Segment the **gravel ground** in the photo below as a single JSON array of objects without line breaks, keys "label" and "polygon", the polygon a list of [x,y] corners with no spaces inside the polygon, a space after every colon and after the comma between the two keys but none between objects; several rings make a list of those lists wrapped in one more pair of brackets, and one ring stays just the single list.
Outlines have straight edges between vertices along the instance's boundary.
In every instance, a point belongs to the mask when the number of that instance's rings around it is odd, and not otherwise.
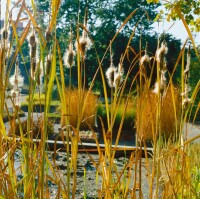
[{"label": "gravel ground", "polygon": [[[85,186],[87,194],[87,198],[98,198],[98,192],[101,188],[102,179],[100,173],[98,176],[98,182],[96,179],[96,169],[90,159],[87,153],[78,153],[77,180],[77,184],[76,199],[83,198],[84,188]],[[67,176],[66,177],[67,170],[66,153],[62,152],[57,152],[56,157],[56,162],[57,168],[54,164],[53,168],[55,169],[56,173],[64,183],[66,186],[66,182]],[[142,193],[144,199],[148,199],[149,192],[149,188],[147,178],[147,169],[145,166],[145,161],[146,160],[142,159],[143,167],[142,166],[141,177],[142,181],[141,186]],[[200,125],[194,125],[189,123],[184,126],[184,132],[188,131],[188,138],[191,138],[200,134]],[[119,173],[123,170],[125,164],[128,160],[124,155],[120,157],[116,157],[115,164]],[[56,198],[58,187],[49,180],[49,187],[51,198]],[[134,166],[130,168],[131,181],[129,186],[130,190],[133,188],[134,178],[135,173]],[[120,144],[125,145],[134,145],[135,143],[133,139],[127,138],[120,142]],[[21,165],[19,160],[20,156],[20,152],[18,151],[15,156],[15,164],[17,169]],[[99,158],[98,154],[91,154],[91,155],[95,162],[98,162]],[[60,125],[55,123],[54,127],[55,133],[58,133]],[[53,152],[49,151],[47,153],[51,161]],[[127,179],[123,174],[122,176],[123,180],[120,181],[121,185]],[[39,115],[35,113],[33,113],[34,119],[38,119]],[[9,128],[9,123],[5,123],[6,130],[10,129]],[[19,171],[18,175],[19,179],[23,177]],[[26,113],[24,118],[23,116],[21,119],[24,120],[28,117]],[[139,191],[137,190],[136,198],[139,198]],[[200,137],[194,141],[200,143]],[[84,167],[86,172],[86,176],[84,180]],[[25,100],[25,96],[21,97],[21,101]],[[125,170],[125,174],[129,171]],[[138,175],[138,169],[136,174]],[[51,171],[49,175],[52,175]],[[11,102],[8,102],[8,106],[9,104]],[[62,198],[61,196],[57,198]],[[72,184],[72,177],[71,182]],[[150,161],[151,164],[151,158]],[[132,197],[127,197],[130,198]]]},{"label": "gravel ground", "polygon": [[[78,154],[77,167],[77,184],[76,199],[82,199],[84,196],[84,187],[86,188],[87,198],[99,198],[98,192],[102,190],[101,189],[102,179],[100,174],[98,175],[98,179],[97,181],[96,169],[91,161],[90,157],[86,153]],[[66,153],[62,152],[58,152],[55,159],[56,161],[56,167],[54,164],[53,167],[55,170],[58,177],[63,183],[66,187],[67,173],[67,160]],[[129,158],[121,157],[117,157],[114,161],[118,171],[118,175],[121,171],[126,174],[130,171],[130,182],[129,189],[132,190],[133,188],[135,171],[134,168],[134,164],[130,167],[129,165],[125,171],[123,171],[125,163],[129,162]],[[142,181],[141,186],[142,194],[144,199],[148,199],[149,192],[149,188],[147,180],[147,172],[145,166],[145,161],[146,160],[142,159],[142,165],[143,165],[141,174],[143,175],[141,177]],[[56,198],[58,192],[58,188],[51,180],[48,183],[49,186],[50,198]],[[20,155],[20,151],[17,151],[15,157],[15,162],[16,168],[20,166],[20,162],[19,159]],[[124,175],[122,175],[121,179],[119,184],[128,183],[128,178]],[[95,162],[98,162],[99,158],[97,154],[92,154],[91,156]],[[48,156],[50,161],[54,155],[53,152],[47,152]],[[139,198],[139,192],[137,186],[136,198]],[[19,171],[18,176],[19,180],[23,177]],[[70,183],[71,182],[70,186],[72,186],[72,181],[73,171],[71,177]],[[51,172],[49,169],[49,175],[53,177]],[[86,174],[84,179],[84,167]],[[60,194],[58,198],[63,198]],[[137,180],[138,178],[138,172],[137,170]],[[131,198],[130,193],[128,198]],[[113,170],[113,176],[115,176]]]}]

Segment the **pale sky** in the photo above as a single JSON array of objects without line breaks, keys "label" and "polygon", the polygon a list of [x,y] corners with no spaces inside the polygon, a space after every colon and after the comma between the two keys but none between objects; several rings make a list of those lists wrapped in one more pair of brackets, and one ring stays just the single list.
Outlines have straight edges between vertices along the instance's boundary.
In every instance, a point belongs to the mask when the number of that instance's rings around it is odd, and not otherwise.
[{"label": "pale sky", "polygon": [[[154,25],[155,31],[161,33],[163,33],[163,30],[171,34],[175,37],[179,39],[181,39],[182,43],[188,38],[188,35],[186,31],[182,22],[180,21],[176,21],[175,23],[174,22],[170,22],[172,23],[164,22],[159,23],[159,27],[157,21]],[[196,45],[200,45],[200,32],[196,33],[194,35]],[[2,14],[1,18],[4,18],[5,9],[6,5],[5,4],[1,4],[2,8],[1,12]],[[172,25],[173,23],[175,24],[172,27]]]},{"label": "pale sky", "polygon": [[[160,21],[159,26],[157,22],[154,23],[154,25],[155,31],[159,33],[163,33],[163,31],[171,34],[175,37],[179,39],[181,39],[182,43],[184,43],[188,37],[188,34],[181,20],[178,21],[174,22],[175,21],[169,22],[161,22]],[[195,32],[191,34],[193,34],[193,37],[195,41],[196,45],[200,45],[200,32]]]}]

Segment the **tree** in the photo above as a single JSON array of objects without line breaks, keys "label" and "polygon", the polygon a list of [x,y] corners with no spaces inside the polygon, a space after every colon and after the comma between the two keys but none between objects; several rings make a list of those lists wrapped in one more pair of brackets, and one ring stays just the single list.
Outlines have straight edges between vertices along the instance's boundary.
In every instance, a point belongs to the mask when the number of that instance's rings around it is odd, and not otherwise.
[{"label": "tree", "polygon": [[184,19],[189,25],[193,26],[193,30],[194,30],[198,32],[200,31],[200,17],[199,19],[200,11],[200,1],[196,0],[178,0],[173,2],[169,2],[165,0],[147,0],[148,3],[161,3],[165,6],[166,10],[166,13],[163,12],[163,10],[161,10],[160,14],[165,14],[166,16],[167,21],[181,19],[181,20]]},{"label": "tree", "polygon": [[[163,20],[163,15],[165,15],[164,20],[170,21],[171,20],[175,21],[176,20],[181,20],[187,32],[193,46],[196,54],[199,60],[200,60],[200,56],[198,52],[195,44],[194,39],[192,35],[192,32],[200,32],[200,17],[199,19],[200,13],[200,1],[198,0],[177,0],[173,2],[171,2],[164,0],[147,0],[148,3],[161,3],[165,6],[166,10],[166,12],[165,13],[162,9],[160,12],[157,16],[157,19],[160,20],[160,19]],[[191,29],[189,26],[189,25],[192,27]],[[166,20],[165,18],[166,16]]]},{"label": "tree", "polygon": [[[100,1],[92,0],[84,0],[79,2],[78,0],[62,1],[57,20],[56,34],[58,39],[62,54],[63,55],[65,50],[68,46],[70,29],[72,26],[73,36],[73,43],[76,39],[77,29],[78,25],[80,26],[79,29],[81,35],[82,29],[80,24],[84,24],[84,17],[86,8],[88,8],[88,23],[87,28],[94,42],[93,48],[87,52],[87,55],[85,60],[87,80],[86,82],[86,86],[90,84],[98,66],[97,57],[95,53],[94,45],[101,61],[105,52],[111,41],[121,25],[122,25],[128,16],[132,13],[132,15],[129,20],[124,26],[112,43],[113,61],[116,67],[120,61],[121,55],[125,53],[130,36],[134,31],[134,35],[129,45],[135,52],[134,54],[130,49],[127,53],[123,62],[125,73],[128,71],[132,61],[136,55],[135,54],[143,52],[148,42],[148,50],[150,54],[154,55],[157,47],[157,43],[158,35],[152,34],[151,27],[153,20],[156,16],[156,9],[160,4],[149,4],[144,0],[131,2],[128,0],[114,0],[110,1],[104,0]],[[48,26],[52,16],[51,17],[50,1],[46,0],[35,0],[36,12],[35,18],[41,29],[44,33]],[[170,45],[172,44],[174,50],[170,57],[171,62],[174,58],[174,63],[178,53],[179,48],[180,50],[180,42],[170,36],[166,35],[161,40],[165,39]],[[104,71],[110,66],[110,56],[108,51],[103,60],[102,64]],[[101,90],[102,88],[100,72],[98,74],[95,82],[94,89]],[[77,77],[77,70],[74,66],[72,69],[73,83],[76,87]],[[138,64],[131,73],[127,87],[129,86],[133,76],[137,73],[138,69]],[[66,83],[68,83],[68,77],[70,76],[66,72]],[[172,69],[173,63],[169,63],[170,68]],[[142,44],[140,47],[140,39]],[[79,23],[78,22],[78,16],[79,18]],[[138,10],[134,13],[132,12]]]},{"label": "tree", "polygon": [[[63,1],[61,5],[57,21],[57,33],[60,44],[62,51],[67,48],[68,42],[68,36],[71,25],[73,30],[75,41],[76,35],[76,30],[78,23],[78,14],[79,16],[79,23],[83,24],[83,20],[86,8],[88,8],[88,24],[87,28],[95,43],[96,49],[101,60],[103,55],[111,40],[116,33],[119,28],[123,23],[126,18],[136,9],[138,9],[136,13],[132,16],[128,22],[123,28],[114,41],[112,45],[112,49],[114,54],[114,63],[116,66],[119,62],[122,53],[124,53],[129,37],[137,23],[138,23],[136,30],[135,35],[132,42],[133,44],[138,43],[134,46],[139,46],[139,38],[138,40],[140,34],[145,35],[149,34],[151,29],[151,25],[156,15],[156,9],[159,5],[147,4],[146,0],[139,1],[139,0],[132,2],[128,0],[111,0],[113,1],[103,0],[99,1],[93,0],[84,0],[79,2],[78,0],[70,0],[66,1]],[[87,53],[87,56],[85,61],[86,65],[86,69],[90,72],[87,75],[89,84],[95,72],[98,65],[96,58],[94,47]],[[50,3],[46,0],[39,0],[34,2],[36,2],[38,13],[43,13],[43,16],[38,18],[43,23],[44,29],[48,24],[48,19],[51,13],[49,15],[49,10]],[[109,54],[107,54],[103,62],[104,70],[109,66]],[[97,78],[100,82],[100,74]],[[98,82],[95,86],[99,85]],[[82,30],[80,27],[80,33]],[[46,19],[46,22],[43,20]]]}]

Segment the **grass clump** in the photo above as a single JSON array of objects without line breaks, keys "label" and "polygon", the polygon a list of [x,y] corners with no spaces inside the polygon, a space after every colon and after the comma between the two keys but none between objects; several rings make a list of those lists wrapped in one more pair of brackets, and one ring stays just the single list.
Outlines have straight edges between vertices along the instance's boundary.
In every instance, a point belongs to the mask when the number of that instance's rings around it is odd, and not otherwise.
[{"label": "grass clump", "polygon": [[[62,114],[61,118],[61,122],[62,126],[64,123],[65,117],[68,117],[69,122],[68,120],[70,126],[76,127],[78,121],[78,117],[81,117],[81,120],[80,129],[87,129],[90,127],[89,126],[93,128],[95,127],[95,118],[96,110],[97,96],[90,91],[86,91],[86,90],[81,93],[81,98],[77,89],[73,89],[71,90],[70,91],[70,96],[69,94],[69,90],[66,90],[65,95],[66,99],[66,107],[67,113],[63,112],[63,110],[61,106],[60,109]],[[87,100],[85,103],[85,107],[86,107],[83,113],[82,114],[82,118],[79,113],[79,108],[78,104],[82,102],[83,104],[83,100]]]},{"label": "grass clump", "polygon": [[161,100],[161,102],[157,95],[158,94],[153,93],[151,89],[144,90],[144,91],[137,99],[137,107],[136,111],[137,115],[137,124],[136,122],[137,130],[137,135],[138,135],[140,139],[147,140],[153,140],[158,138],[158,130],[156,126],[156,120],[158,108],[158,102],[160,101],[161,105],[160,126],[161,124],[161,134],[163,138],[167,139],[171,137],[174,138],[178,136],[177,134],[179,123],[180,125],[181,104],[181,100],[180,94],[178,90],[172,86],[173,87],[168,87],[165,94],[164,95]]}]

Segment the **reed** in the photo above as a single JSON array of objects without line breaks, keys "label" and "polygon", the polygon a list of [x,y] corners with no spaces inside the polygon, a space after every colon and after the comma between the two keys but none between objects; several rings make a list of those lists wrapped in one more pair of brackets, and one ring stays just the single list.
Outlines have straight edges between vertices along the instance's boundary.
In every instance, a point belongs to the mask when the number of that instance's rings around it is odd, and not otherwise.
[{"label": "reed", "polygon": [[[86,154],[95,168],[94,175],[95,180],[96,198],[143,198],[142,184],[144,180],[142,176],[145,168],[149,190],[147,198],[200,198],[199,158],[198,159],[199,143],[194,143],[200,136],[189,138],[188,123],[191,119],[191,112],[194,107],[195,100],[200,88],[199,82],[192,92],[189,88],[191,47],[186,50],[186,44],[182,47],[171,75],[167,70],[167,62],[166,55],[168,50],[167,43],[159,38],[157,53],[151,57],[148,51],[139,50],[125,72],[124,71],[124,60],[128,52],[133,50],[131,43],[139,22],[135,26],[131,34],[125,51],[122,55],[117,66],[114,65],[112,48],[113,42],[123,28],[139,9],[134,10],[125,20],[111,40],[102,58],[100,59],[88,27],[88,10],[86,9],[83,23],[78,16],[76,34],[72,32],[72,27],[66,39],[68,45],[64,54],[61,50],[57,32],[57,18],[61,1],[52,0],[50,10],[51,15],[47,29],[43,30],[35,19],[38,11],[34,1],[31,1],[32,12],[27,6],[25,1],[19,1],[14,5],[19,7],[17,22],[13,21],[9,11],[11,1],[7,0],[6,22],[1,32],[0,59],[0,142],[0,198],[51,198],[49,181],[56,186],[56,198],[76,198],[77,185],[78,157],[80,152],[77,144],[81,144],[79,133],[82,129],[89,129],[95,139],[98,158],[94,160],[89,149]],[[66,171],[64,178],[56,157],[59,153],[59,150],[54,149],[53,156],[49,156],[47,140],[53,129],[49,114],[52,103],[52,92],[55,85],[59,94],[59,102],[60,108],[56,111],[63,117],[60,124],[66,158]],[[137,133],[137,145],[128,157],[125,151],[129,149],[124,145],[124,160],[120,170],[116,158],[119,149],[118,145],[122,132],[128,124],[130,133],[135,133],[135,126]],[[23,66],[29,75],[28,118],[24,123],[20,118],[20,91],[23,81],[19,69],[19,60],[22,60]],[[91,47],[96,52],[97,68],[89,88],[86,89],[87,68],[87,56]],[[105,104],[98,104],[97,96],[93,94],[93,86],[99,72],[102,79],[103,93]],[[28,40],[30,51],[29,58],[30,64],[30,72],[26,67],[22,48]],[[101,149],[96,135],[95,121],[96,113],[98,118],[98,128],[101,128],[101,134],[105,146],[104,150]],[[29,19],[21,34],[17,34],[17,24],[20,20],[24,20],[22,13],[26,13]],[[181,83],[179,87],[173,83],[173,76],[177,67],[181,67]],[[86,165],[84,165],[83,176],[83,197],[87,198],[87,173]],[[77,71],[78,87],[74,88],[72,84],[72,67],[76,67]],[[34,107],[36,103],[44,107],[44,112],[39,111],[40,117],[35,120]],[[153,69],[157,69],[156,83],[154,88],[150,87]],[[102,67],[105,57],[110,55],[110,62],[105,73]],[[130,87],[126,89],[131,73],[138,66],[139,70],[135,76],[131,78]],[[13,88],[12,96],[7,99],[7,89],[9,82]],[[5,127],[3,118],[6,114],[9,119],[9,132]],[[152,154],[148,154],[147,140],[151,140],[153,150]],[[20,164],[16,166],[15,154],[20,151]],[[69,76],[69,83],[67,88],[65,78],[67,72]],[[9,110],[7,100],[11,100],[12,114]],[[149,66],[152,70],[149,77],[146,71]],[[15,67],[15,75],[10,77],[11,70]],[[9,28],[12,28],[13,36],[9,37]],[[40,137],[36,145],[33,139]],[[108,93],[111,93],[111,101],[108,100]],[[182,130],[186,124],[186,133]],[[60,74],[55,72],[59,68]],[[10,62],[5,61],[12,57]],[[10,51],[14,46],[14,52]],[[167,82],[166,73],[169,77]],[[198,106],[195,116],[199,110]]]}]

